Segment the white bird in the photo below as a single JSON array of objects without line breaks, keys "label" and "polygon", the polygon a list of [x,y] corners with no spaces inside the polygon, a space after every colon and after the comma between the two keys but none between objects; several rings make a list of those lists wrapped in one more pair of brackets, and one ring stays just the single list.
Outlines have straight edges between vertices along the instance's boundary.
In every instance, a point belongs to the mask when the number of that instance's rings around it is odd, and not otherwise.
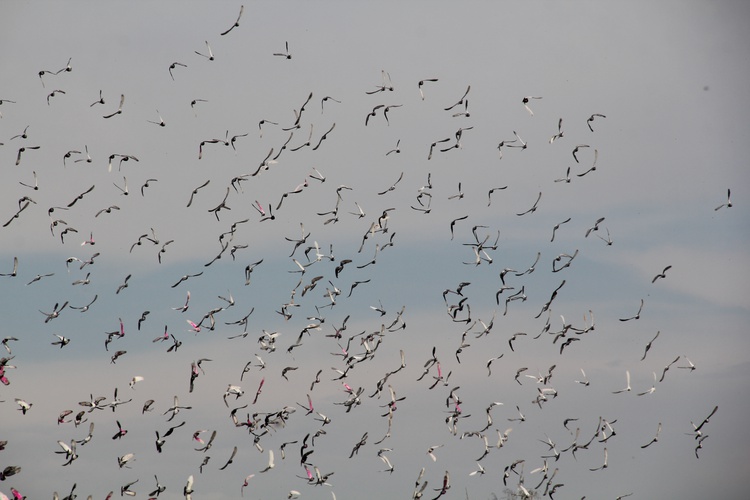
[{"label": "white bird", "polygon": [[193,491],[193,487],[194,479],[193,475],[190,475],[187,480],[187,482],[183,490],[183,494],[184,494],[186,500],[191,500]]},{"label": "white bird", "polygon": [[435,445],[428,448],[427,453],[433,461],[434,462],[438,461],[436,456],[435,456],[433,452],[438,448],[439,448],[445,445]]},{"label": "white bird", "polygon": [[639,396],[647,395],[648,394],[653,394],[651,393],[655,392],[655,386],[657,378],[655,372],[651,372],[653,373],[653,376],[654,382],[652,386],[649,390],[636,394]]},{"label": "white bird", "polygon": [[263,470],[259,471],[259,473],[263,473],[268,471],[274,468],[275,464],[274,461],[274,454],[272,449],[269,449],[269,458],[268,465]]},{"label": "white bird", "polygon": [[135,384],[144,380],[144,377],[142,376],[134,376],[129,383],[129,387],[130,385],[131,389],[134,389]]},{"label": "white bird", "polygon": [[622,389],[623,390],[614,391],[613,394],[618,394],[624,392],[629,392],[633,389],[631,389],[630,376],[629,370],[626,370],[626,374],[627,384],[626,388]]},{"label": "white bird", "polygon": [[607,464],[608,458],[607,448],[605,446],[604,451],[604,461],[603,465],[597,468],[593,468],[589,470],[594,471],[596,471],[607,468],[608,466],[608,462]]},{"label": "white bird", "polygon": [[227,396],[234,395],[236,400],[244,394],[244,390],[240,386],[236,385],[231,385],[230,383],[227,390],[224,394],[223,398],[227,407],[228,407],[227,399],[226,401]]},{"label": "white bird", "polygon": [[583,380],[581,381],[577,380],[574,382],[581,384],[585,386],[589,386],[590,383],[586,376],[586,375],[583,369],[581,368],[580,370],[583,376]]}]

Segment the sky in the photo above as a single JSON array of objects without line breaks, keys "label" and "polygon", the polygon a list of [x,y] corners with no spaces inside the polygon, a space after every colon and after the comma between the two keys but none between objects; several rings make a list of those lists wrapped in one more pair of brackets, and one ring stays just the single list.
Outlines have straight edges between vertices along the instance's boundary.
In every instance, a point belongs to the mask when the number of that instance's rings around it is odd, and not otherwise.
[{"label": "sky", "polygon": [[[671,498],[742,497],[750,461],[743,382],[750,374],[746,325],[750,317],[749,215],[746,200],[750,62],[746,2],[462,2],[378,2],[10,2],[0,17],[0,176],[0,335],[8,385],[0,385],[0,470],[15,465],[22,470],[0,482],[0,492],[11,496],[11,486],[28,498],[104,497],[128,484],[140,499],[164,484],[160,498],[182,498],[190,475],[195,498],[286,498],[294,489],[303,498],[412,498],[424,485],[423,498],[487,499],[536,490],[538,498]],[[59,442],[83,441],[93,423],[93,433],[68,466]],[[186,409],[169,419],[175,396]],[[102,396],[101,410],[78,404]],[[203,359],[199,370],[190,392],[192,364]],[[165,440],[160,454],[155,446],[156,432]],[[23,415],[16,398],[33,405]],[[117,457],[134,456],[121,468]]]}]

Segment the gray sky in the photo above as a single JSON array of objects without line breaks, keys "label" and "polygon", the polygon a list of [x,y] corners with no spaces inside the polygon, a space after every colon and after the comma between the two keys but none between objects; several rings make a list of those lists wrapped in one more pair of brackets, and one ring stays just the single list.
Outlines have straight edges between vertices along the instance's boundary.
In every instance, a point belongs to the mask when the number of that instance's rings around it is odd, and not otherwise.
[{"label": "gray sky", "polygon": [[[10,273],[18,256],[17,276],[0,276],[2,338],[16,337],[6,372],[10,385],[0,386],[0,467],[19,465],[23,470],[0,485],[9,496],[11,486],[30,498],[66,495],[74,483],[79,497],[100,498],[137,479],[132,488],[143,499],[155,488],[154,473],[167,488],[160,498],[180,498],[189,474],[197,498],[236,498],[250,473],[245,498],[286,498],[295,489],[305,498],[410,497],[422,468],[423,498],[435,498],[447,471],[451,476],[445,499],[502,496],[504,468],[523,459],[506,481],[545,492],[544,455],[557,498],[703,498],[718,492],[738,499],[746,489],[749,435],[742,431],[747,403],[737,396],[750,372],[747,185],[743,145],[750,139],[746,26],[750,7],[742,2],[581,3],[246,3],[238,26],[222,37],[237,17],[241,2],[5,2],[0,16],[0,273]],[[309,469],[335,474],[321,487],[307,484],[299,450],[305,435],[322,429],[316,414],[304,415],[307,396],[331,422],[307,449]],[[59,413],[97,396],[133,400],[114,410],[86,412],[87,422],[55,424]],[[295,407],[284,426],[256,430],[233,426],[229,409],[242,420]],[[92,441],[77,448],[78,459],[65,468],[57,441],[83,440],[90,422],[96,423]],[[697,459],[691,422],[699,425],[717,404]],[[366,356],[342,380],[331,380],[346,367],[341,348],[352,338],[347,355]],[[574,457],[568,447],[593,437],[601,417],[617,434],[600,434]],[[390,437],[376,444],[387,433],[388,385],[403,399],[393,413]],[[192,333],[187,322],[215,312],[216,329]],[[218,432],[206,453],[190,437],[199,429]],[[448,308],[463,298],[446,290],[465,282],[463,308],[452,321]],[[156,453],[153,434],[185,421]],[[164,414],[176,396],[190,408],[169,422]],[[210,359],[189,393],[191,361]],[[485,410],[493,401],[492,424],[480,433],[492,447],[480,463],[485,441],[473,433],[488,425]],[[261,350],[262,331],[279,333],[274,352]],[[170,342],[152,342],[166,328],[183,345],[167,353]],[[67,307],[45,324],[56,303],[81,307],[98,297],[85,313]],[[126,334],[103,349],[106,332],[118,330],[120,317]],[[381,395],[372,397],[380,379],[400,366],[403,350],[406,367],[388,377]],[[228,384],[240,384],[245,395],[221,401]],[[273,206],[274,220],[263,221],[252,205]],[[346,412],[346,382],[362,402]],[[387,230],[364,236],[388,209]],[[402,306],[406,328],[380,331],[395,321]],[[278,159],[253,177],[271,148]],[[290,258],[302,223],[309,236]],[[325,320],[288,352],[306,326]],[[131,468],[118,468],[117,457],[135,454]],[[446,422],[461,402],[455,435]],[[26,416],[19,412],[16,397],[34,404]],[[233,147],[200,142],[237,137]],[[64,348],[51,345],[55,334],[72,339]],[[262,259],[245,285],[245,267]],[[479,266],[473,249],[486,238]],[[498,434],[512,428],[504,445],[497,448]],[[355,444],[368,432],[366,443],[349,459]],[[287,321],[277,311],[293,300]],[[129,432],[115,441],[118,420]],[[247,338],[237,324],[248,313]],[[154,399],[153,411],[142,414],[143,402]],[[568,269],[552,273],[577,251]],[[330,337],[348,318],[341,339]],[[625,387],[627,371],[633,391],[612,394]],[[336,278],[335,269],[344,259],[352,259]],[[221,470],[236,445],[235,462]],[[276,466],[265,473],[270,449]],[[227,210],[210,213],[226,197]],[[203,273],[172,287],[183,275]],[[537,383],[554,364],[551,380]]]}]

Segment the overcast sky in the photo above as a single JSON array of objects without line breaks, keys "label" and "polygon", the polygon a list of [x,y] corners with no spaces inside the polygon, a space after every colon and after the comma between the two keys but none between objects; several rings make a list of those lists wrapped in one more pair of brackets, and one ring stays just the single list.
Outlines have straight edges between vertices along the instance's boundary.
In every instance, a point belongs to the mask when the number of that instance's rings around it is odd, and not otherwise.
[{"label": "overcast sky", "polygon": [[[743,2],[413,2],[248,2],[235,28],[241,2],[11,2],[4,3],[0,20],[0,225],[0,334],[9,350],[0,406],[0,469],[16,464],[23,470],[0,484],[3,494],[15,488],[29,498],[48,498],[55,492],[100,498],[130,482],[139,499],[163,484],[162,498],[181,498],[189,475],[197,498],[237,498],[248,475],[244,498],[279,499],[298,489],[304,498],[409,498],[427,482],[423,498],[438,497],[447,472],[451,482],[444,498],[502,498],[504,470],[520,459],[505,481],[512,491],[556,489],[553,498],[673,498],[742,497],[750,462],[746,392],[750,282],[747,153],[750,6]],[[93,395],[111,404],[115,392],[127,404],[86,413],[78,427],[71,421]],[[83,440],[93,421],[94,435],[68,466],[58,441]],[[262,427],[265,416],[287,409],[286,424]],[[325,485],[308,484],[306,469],[331,475]],[[257,414],[257,427],[234,426],[229,411],[247,405],[235,413],[241,423]],[[199,429],[205,442],[215,430],[216,439],[205,453],[191,436]],[[157,453],[154,437],[181,423]],[[190,393],[191,363],[203,358],[201,369]],[[186,408],[168,422],[175,395]],[[701,449],[693,430],[719,406],[702,429]],[[230,385],[242,386],[242,396],[222,398]],[[274,344],[259,343],[265,332],[278,332]],[[117,458],[132,453],[135,458],[120,469]],[[399,400],[389,416],[390,386]],[[15,398],[33,404],[24,416]],[[129,432],[116,440],[117,421]],[[43,315],[66,303],[56,318]],[[264,473],[272,450],[276,465]],[[220,470],[237,446],[234,462]]]}]

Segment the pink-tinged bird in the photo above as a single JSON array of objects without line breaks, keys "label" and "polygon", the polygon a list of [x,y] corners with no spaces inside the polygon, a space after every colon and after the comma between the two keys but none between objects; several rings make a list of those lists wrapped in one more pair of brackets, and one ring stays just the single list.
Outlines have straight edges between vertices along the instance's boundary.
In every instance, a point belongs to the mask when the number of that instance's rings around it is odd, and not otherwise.
[{"label": "pink-tinged bird", "polygon": [[201,331],[201,327],[197,324],[190,320],[186,320],[189,325],[190,323],[191,328],[192,329],[188,331],[193,331],[193,332],[197,333]]},{"label": "pink-tinged bird", "polygon": [[262,388],[265,381],[265,378],[262,378],[261,380],[252,404],[254,404],[257,402],[258,398],[261,393]]},{"label": "pink-tinged bird", "polygon": [[244,488],[248,486],[249,484],[250,479],[252,479],[253,478],[255,474],[249,474],[244,480],[243,484],[241,488],[241,496],[244,496]]},{"label": "pink-tinged bird", "polygon": [[125,436],[128,432],[127,430],[123,429],[119,421],[116,421],[117,427],[118,425],[118,430],[115,435],[114,434],[112,438],[113,440],[117,439],[120,439]]}]

